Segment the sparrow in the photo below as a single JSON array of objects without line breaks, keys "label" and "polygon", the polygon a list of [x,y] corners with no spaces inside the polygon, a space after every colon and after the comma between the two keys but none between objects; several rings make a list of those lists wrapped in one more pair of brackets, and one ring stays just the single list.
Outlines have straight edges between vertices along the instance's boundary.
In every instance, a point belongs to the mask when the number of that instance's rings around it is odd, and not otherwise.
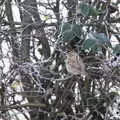
[{"label": "sparrow", "polygon": [[85,66],[85,65],[82,59],[76,51],[73,50],[67,53],[66,54],[66,58],[65,62],[66,66],[66,70],[70,73],[76,75],[86,75]]}]

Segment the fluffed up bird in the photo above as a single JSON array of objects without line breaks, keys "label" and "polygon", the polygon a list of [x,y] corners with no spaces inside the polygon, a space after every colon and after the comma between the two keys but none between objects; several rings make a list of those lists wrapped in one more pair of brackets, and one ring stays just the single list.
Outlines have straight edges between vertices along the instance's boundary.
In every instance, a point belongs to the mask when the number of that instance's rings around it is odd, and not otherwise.
[{"label": "fluffed up bird", "polygon": [[67,71],[72,74],[77,75],[86,75],[85,66],[85,64],[84,64],[82,59],[79,55],[78,53],[73,50],[69,52],[66,54],[66,61],[65,59],[66,67]]}]

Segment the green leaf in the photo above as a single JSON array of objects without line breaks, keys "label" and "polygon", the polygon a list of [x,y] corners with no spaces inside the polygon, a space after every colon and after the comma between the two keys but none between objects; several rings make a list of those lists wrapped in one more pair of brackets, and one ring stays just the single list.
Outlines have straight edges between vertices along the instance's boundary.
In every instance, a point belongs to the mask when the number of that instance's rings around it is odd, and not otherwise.
[{"label": "green leaf", "polygon": [[80,4],[77,11],[78,11],[84,16],[97,16],[99,12],[98,13],[98,9],[97,11],[93,6],[91,6],[88,4],[83,2],[83,3]]},{"label": "green leaf", "polygon": [[89,8],[88,4],[82,3],[79,5],[80,13],[84,16],[88,16],[89,12]]},{"label": "green leaf", "polygon": [[97,33],[93,34],[95,38],[99,40],[101,43],[108,42],[109,42],[109,40],[107,36],[103,33]]},{"label": "green leaf", "polygon": [[83,42],[83,46],[82,49],[85,50],[92,50],[96,49],[96,42],[95,41],[91,39],[88,39]]},{"label": "green leaf", "polygon": [[[64,40],[64,39],[63,36],[64,38],[64,33],[69,30],[71,29],[71,24],[69,23],[62,23],[59,28],[58,33],[58,39],[61,40],[61,39]],[[56,33],[57,33],[57,32],[56,31]]]},{"label": "green leaf", "polygon": [[120,44],[118,45],[116,45],[113,49],[113,53],[116,54],[120,53]]},{"label": "green leaf", "polygon": [[80,38],[82,33],[82,26],[81,25],[73,24],[72,26],[72,30],[74,33],[76,37]]},{"label": "green leaf", "polygon": [[89,6],[89,16],[97,16],[99,12],[92,6]]},{"label": "green leaf", "polygon": [[95,52],[99,50],[103,50],[102,49],[104,46],[107,47],[113,48],[112,47],[112,46],[109,39],[108,38],[104,33],[90,33],[89,32],[88,37],[83,43],[83,45],[82,49],[85,50],[89,50]]},{"label": "green leaf", "polygon": [[65,23],[60,26],[61,32],[59,30],[59,34],[60,40],[61,38],[64,42],[71,41],[73,39],[75,38],[73,37],[77,37],[80,38],[82,33],[82,26],[81,25],[66,23]]},{"label": "green leaf", "polygon": [[62,35],[62,40],[65,42],[71,41],[75,36],[72,30],[70,29],[68,30],[66,30]]},{"label": "green leaf", "polygon": [[108,47],[112,48],[112,46],[108,37],[103,33],[90,33],[89,32],[88,37],[96,42],[96,44],[104,46],[103,45],[109,46]]},{"label": "green leaf", "polygon": [[49,19],[49,16],[47,15],[45,15],[44,18],[45,21]]},{"label": "green leaf", "polygon": [[64,33],[66,30],[71,29],[71,24],[69,23],[64,23],[60,25],[60,34]]},{"label": "green leaf", "polygon": [[20,81],[17,81],[13,83],[11,87],[15,89],[19,87],[20,87],[21,84]]}]

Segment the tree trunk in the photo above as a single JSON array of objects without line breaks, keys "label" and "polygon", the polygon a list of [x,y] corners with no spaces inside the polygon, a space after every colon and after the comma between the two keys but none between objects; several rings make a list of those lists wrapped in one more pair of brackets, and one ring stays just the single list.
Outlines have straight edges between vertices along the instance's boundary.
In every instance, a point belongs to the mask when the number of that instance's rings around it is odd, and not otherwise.
[{"label": "tree trunk", "polygon": [[11,40],[9,40],[10,43],[12,47],[12,59],[14,62],[18,62],[19,60],[19,47],[17,39],[15,38],[16,36],[16,29],[14,23],[13,25],[14,22],[13,15],[11,7],[11,3],[10,0],[7,0],[5,3],[5,7],[7,18],[10,24],[9,27],[10,25],[10,29],[11,33],[10,31]]},{"label": "tree trunk", "polygon": [[22,34],[21,49],[21,62],[25,62],[30,61],[30,42],[31,36],[32,26],[31,28],[32,20],[32,16],[30,12],[30,8],[26,6],[30,6],[31,5],[31,1],[25,0],[24,3],[24,7],[23,5],[24,10],[22,11],[21,12],[21,20],[23,23],[27,23],[27,25],[24,25],[23,28]]}]

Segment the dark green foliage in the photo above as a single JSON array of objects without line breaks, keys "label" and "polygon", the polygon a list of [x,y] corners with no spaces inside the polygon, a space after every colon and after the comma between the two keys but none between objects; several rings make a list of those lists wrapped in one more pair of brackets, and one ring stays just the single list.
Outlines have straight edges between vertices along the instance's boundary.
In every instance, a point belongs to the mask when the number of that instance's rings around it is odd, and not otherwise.
[{"label": "dark green foliage", "polygon": [[82,34],[82,26],[77,24],[72,24],[72,30],[75,36],[76,37],[80,38]]},{"label": "dark green foliage", "polygon": [[82,14],[84,16],[97,16],[99,12],[93,7],[95,6],[90,6],[89,4],[82,2],[84,3],[79,4],[78,9],[78,13]]},{"label": "dark green foliage", "polygon": [[65,42],[71,41],[75,36],[72,30],[70,29],[66,30],[65,32],[63,32],[62,36],[62,40]]},{"label": "dark green foliage", "polygon": [[97,51],[95,50],[99,47],[96,42],[92,39],[88,39],[83,42],[83,46],[82,49],[85,50],[92,50]]},{"label": "dark green foliage", "polygon": [[82,49],[85,50],[89,50],[89,51],[93,50],[91,51],[96,52],[96,50],[99,51],[97,50],[102,50],[102,48],[106,48],[107,47],[112,48],[112,46],[107,36],[103,33],[90,33],[89,32],[88,37],[83,43]]},{"label": "dark green foliage", "polygon": [[80,25],[67,23],[62,23],[64,24],[60,26],[59,37],[60,35],[60,40],[63,40],[64,42],[68,42],[72,40],[76,37],[80,38],[82,33],[82,27]]}]

